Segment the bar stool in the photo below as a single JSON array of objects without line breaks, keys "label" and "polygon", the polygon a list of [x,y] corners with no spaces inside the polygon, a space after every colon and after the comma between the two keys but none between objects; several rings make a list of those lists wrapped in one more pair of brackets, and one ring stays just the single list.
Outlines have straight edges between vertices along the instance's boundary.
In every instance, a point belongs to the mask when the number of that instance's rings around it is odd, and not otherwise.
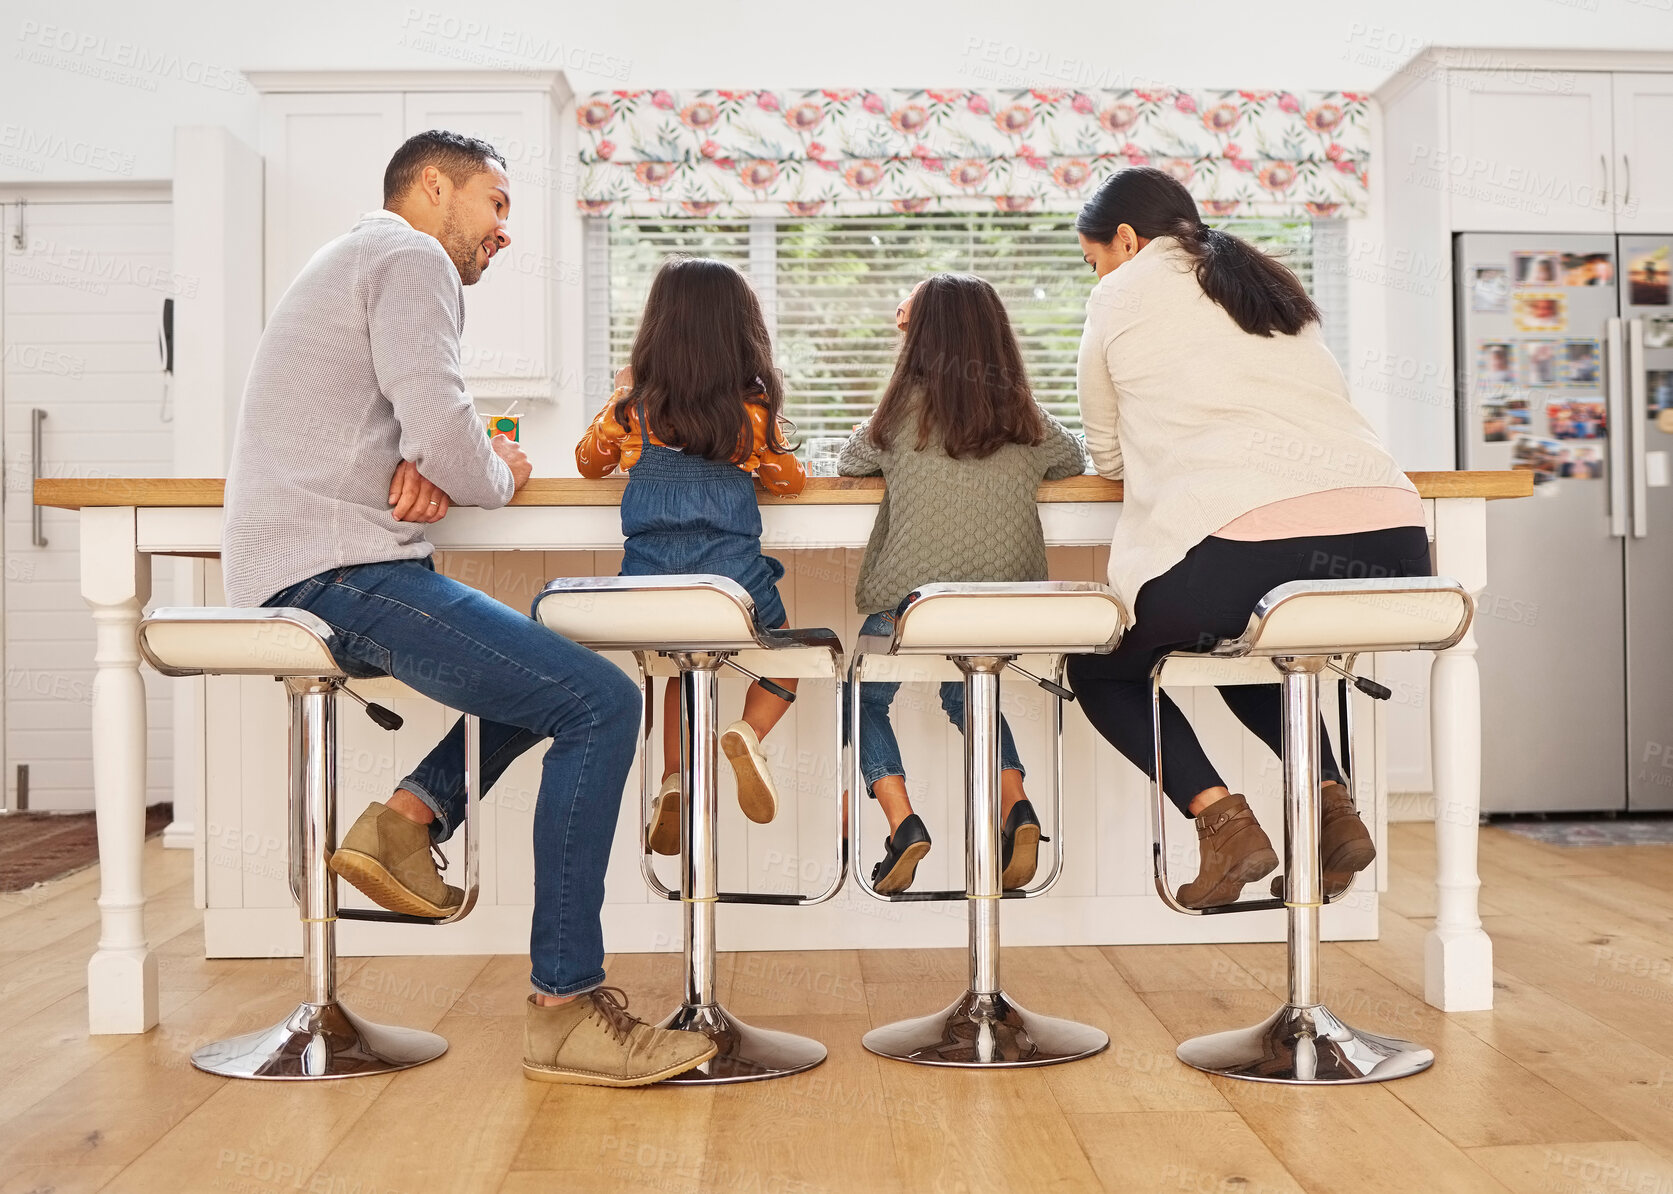
[{"label": "bar stool", "polygon": [[[465,891],[460,908],[445,918],[416,917],[378,909],[340,909],[329,859],[336,846],[337,730],[335,696],[341,690],[360,702],[381,727],[393,730],[402,725],[399,716],[344,687],[349,678],[333,657],[331,627],[303,609],[183,607],[155,609],[138,627],[138,649],[150,666],[167,676],[228,675],[270,676],[285,683],[289,699],[289,874],[292,893],[300,908],[303,931],[302,962],[306,985],[305,999],[277,1025],[198,1048],[190,1059],[197,1069],[227,1077],[304,1080],[365,1076],[408,1068],[438,1058],[449,1046],[437,1033],[368,1022],[341,1004],[336,997],[336,921],[341,920],[445,925],[466,917],[478,898],[478,841],[474,820],[480,779],[478,718],[466,716]],[[397,693],[410,692],[390,679],[371,681]]]},{"label": "bar stool", "polygon": [[[1343,746],[1350,786],[1355,775],[1347,684],[1376,699],[1388,699],[1389,690],[1352,672],[1358,653],[1446,649],[1463,638],[1474,612],[1467,590],[1449,577],[1293,581],[1279,586],[1260,599],[1242,636],[1221,641],[1205,653],[1171,653],[1158,661],[1151,675],[1153,736],[1157,762],[1152,787],[1154,877],[1159,896],[1178,913],[1200,915],[1282,908],[1288,909],[1288,1001],[1257,1026],[1192,1038],[1178,1046],[1177,1057],[1194,1068],[1231,1077],[1289,1084],[1345,1084],[1384,1081],[1419,1073],[1434,1063],[1434,1052],[1411,1042],[1364,1032],[1343,1023],[1321,1002],[1318,971],[1319,909],[1324,903],[1319,858],[1320,823],[1319,682],[1327,668],[1341,683]],[[1168,874],[1161,754],[1160,699],[1163,687],[1262,683],[1282,685],[1285,840],[1284,898],[1254,899],[1206,909],[1187,908],[1176,899]]]},{"label": "bar stool", "polygon": [[[964,996],[942,1011],[874,1029],[863,1038],[864,1047],[879,1055],[925,1065],[992,1068],[1046,1065],[1091,1056],[1109,1047],[1107,1034],[1091,1026],[1034,1013],[1017,1005],[1002,989],[999,973],[999,904],[1002,899],[1039,897],[1054,886],[1062,868],[1062,703],[1074,697],[1062,683],[1065,655],[1109,652],[1119,643],[1126,613],[1113,591],[1089,582],[927,584],[909,595],[890,636],[860,636],[849,667],[850,792],[865,789],[860,766],[860,684],[867,682],[963,681],[965,696],[966,887],[962,890],[879,893],[866,875],[860,858],[861,814],[857,810],[852,823],[853,878],[868,895],[891,902],[968,900],[970,986]],[[1030,678],[1053,695],[1051,767],[1054,843],[1051,870],[1035,887],[1006,892],[1000,888],[1000,678],[1007,668]]]},{"label": "bar stool", "polygon": [[[650,749],[652,678],[677,676],[680,684],[682,805],[679,891],[668,888],[656,875],[648,842],[641,860],[642,875],[654,894],[683,905],[684,1000],[660,1027],[704,1032],[718,1045],[718,1054],[697,1068],[664,1080],[664,1084],[708,1085],[772,1078],[807,1070],[826,1059],[826,1047],[809,1038],[748,1025],[721,1006],[715,998],[715,908],[719,903],[812,906],[836,896],[846,869],[847,794],[839,794],[836,805],[834,880],[816,895],[718,891],[718,673],[727,666],[757,682],[764,676],[841,680],[840,640],[829,629],[757,629],[752,598],[740,584],[724,576],[688,575],[561,578],[550,582],[534,602],[534,616],[549,628],[592,650],[630,650],[637,659],[647,712],[642,719],[641,826],[648,822],[653,796]],[[841,755],[841,701],[832,726],[833,750]]]}]

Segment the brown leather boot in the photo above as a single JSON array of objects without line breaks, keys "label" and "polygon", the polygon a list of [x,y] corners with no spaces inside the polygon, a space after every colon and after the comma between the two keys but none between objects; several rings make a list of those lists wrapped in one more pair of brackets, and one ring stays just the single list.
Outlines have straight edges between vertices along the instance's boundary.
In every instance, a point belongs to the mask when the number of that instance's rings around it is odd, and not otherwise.
[{"label": "brown leather boot", "polygon": [[1278,866],[1279,859],[1270,842],[1241,794],[1232,794],[1212,805],[1196,818],[1200,859],[1197,877],[1179,889],[1177,899],[1189,908],[1204,908],[1226,904],[1236,900],[1244,886],[1268,874]]},{"label": "brown leather boot", "polygon": [[[1334,899],[1346,892],[1353,882],[1355,875],[1376,859],[1376,852],[1372,837],[1360,818],[1347,788],[1339,783],[1328,781],[1321,786],[1321,816],[1320,849],[1323,891],[1326,899]],[[1274,897],[1283,899],[1283,878],[1281,874],[1274,878],[1271,888]]]}]

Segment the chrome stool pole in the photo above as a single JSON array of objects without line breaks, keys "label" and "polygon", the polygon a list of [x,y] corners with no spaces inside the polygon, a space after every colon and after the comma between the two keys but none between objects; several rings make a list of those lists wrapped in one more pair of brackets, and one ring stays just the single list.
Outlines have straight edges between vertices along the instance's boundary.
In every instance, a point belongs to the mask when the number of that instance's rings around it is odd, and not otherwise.
[{"label": "chrome stool pole", "polygon": [[[428,1062],[446,1052],[447,1040],[435,1033],[366,1021],[338,1002],[336,990],[336,924],[340,918],[426,924],[451,923],[469,913],[478,895],[478,840],[473,826],[480,785],[480,739],[478,718],[466,716],[466,892],[460,908],[445,918],[431,919],[378,910],[339,909],[330,855],[336,846],[335,805],[337,770],[336,695],[346,679],[330,652],[330,627],[309,612],[292,609],[231,609],[189,607],[155,610],[139,627],[139,646],[146,660],[164,675],[264,675],[285,681],[289,710],[288,816],[290,885],[301,914],[304,999],[277,1025],[199,1047],[190,1057],[194,1068],[225,1077],[277,1080],[319,1080],[387,1073]],[[392,729],[400,720],[380,709]]]},{"label": "chrome stool pole", "polygon": [[1445,649],[1465,634],[1474,609],[1466,590],[1447,578],[1392,578],[1387,580],[1294,582],[1277,587],[1258,604],[1243,635],[1202,654],[1178,653],[1159,660],[1152,674],[1152,707],[1157,759],[1153,784],[1155,878],[1159,895],[1174,910],[1198,915],[1273,908],[1279,902],[1261,898],[1210,909],[1188,909],[1175,899],[1167,879],[1158,696],[1170,673],[1200,684],[1259,682],[1267,665],[1277,670],[1282,693],[1285,838],[1284,906],[1287,915],[1288,997],[1280,1008],[1259,1025],[1187,1039],[1176,1050],[1181,1061],[1199,1070],[1252,1081],[1310,1085],[1356,1084],[1390,1080],[1418,1073],[1434,1064],[1434,1052],[1413,1042],[1358,1030],[1344,1023],[1324,1005],[1319,977],[1320,909],[1326,904],[1321,863],[1320,676],[1328,667],[1369,695],[1387,699],[1387,689],[1350,673],[1358,652]]},{"label": "chrome stool pole", "polygon": [[[856,791],[865,783],[859,769],[859,692],[864,660],[886,654],[918,653],[950,659],[962,676],[965,694],[964,765],[968,813],[966,820],[966,885],[964,891],[879,893],[861,872],[857,843],[851,849],[857,883],[872,896],[889,901],[966,900],[970,984],[964,996],[939,1012],[873,1029],[861,1040],[866,1049],[881,1056],[924,1065],[969,1068],[1017,1068],[1056,1064],[1095,1055],[1108,1047],[1108,1034],[1090,1025],[1039,1014],[1019,1006],[1003,989],[1000,974],[1000,908],[1004,898],[1024,898],[1049,891],[1061,869],[1061,845],[1050,877],[1038,887],[1007,894],[1002,890],[1000,796],[1000,677],[1023,649],[987,654],[964,654],[919,642],[914,610],[947,609],[956,635],[982,624],[988,607],[1009,620],[1026,622],[1018,613],[1072,610],[1099,628],[1086,642],[1068,643],[1047,639],[1027,644],[1028,651],[1058,655],[1067,650],[1110,650],[1119,636],[1123,617],[1118,601],[1101,586],[1071,582],[1042,582],[1034,584],[953,584],[925,586],[910,596],[890,641],[860,641],[850,673],[850,783]],[[1059,736],[1052,768],[1061,836],[1061,765]],[[1057,725],[1060,734],[1062,685],[1042,682],[1059,703]],[[850,834],[859,833],[858,813]],[[922,623],[932,626],[933,612]]]},{"label": "chrome stool pole", "polygon": [[[807,907],[833,898],[846,875],[846,798],[837,797],[835,876],[823,891],[809,895],[718,890],[718,673],[725,666],[749,674],[841,679],[840,643],[828,630],[757,630],[749,593],[728,577],[692,575],[555,579],[535,601],[534,615],[550,628],[593,650],[632,650],[638,662],[648,710],[654,707],[652,679],[672,666],[680,683],[682,810],[679,890],[671,890],[656,876],[648,843],[641,863],[644,879],[655,895],[682,903],[684,992],[682,1002],[659,1026],[702,1032],[717,1044],[717,1055],[693,1069],[663,1080],[662,1085],[714,1085],[780,1077],[810,1069],[826,1059],[826,1046],[808,1037],[749,1025],[724,1008],[716,998],[716,907],[725,902]],[[648,717],[642,725],[645,746],[641,759],[641,823],[648,812],[651,761]],[[841,700],[833,722],[833,742],[841,749]]]}]

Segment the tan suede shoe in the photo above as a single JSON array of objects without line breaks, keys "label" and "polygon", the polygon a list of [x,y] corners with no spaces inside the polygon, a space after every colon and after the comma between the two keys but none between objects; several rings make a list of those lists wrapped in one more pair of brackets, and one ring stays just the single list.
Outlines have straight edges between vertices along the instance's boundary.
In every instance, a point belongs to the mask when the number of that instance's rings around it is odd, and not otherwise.
[{"label": "tan suede shoe", "polygon": [[654,853],[671,856],[679,854],[681,842],[681,777],[676,773],[665,779],[653,803],[650,821],[646,831],[647,844]]},{"label": "tan suede shoe", "polygon": [[777,812],[778,794],[758,738],[754,730],[747,722],[740,720],[731,724],[721,735],[720,746],[734,768],[738,802],[746,817],[753,822],[763,824],[773,822]]},{"label": "tan suede shoe", "polygon": [[1231,794],[1212,805],[1196,818],[1199,841],[1200,862],[1197,877],[1179,889],[1178,900],[1190,908],[1205,908],[1229,903],[1237,899],[1243,886],[1265,876],[1278,866],[1279,859],[1270,842],[1241,794]]},{"label": "tan suede shoe", "polygon": [[[1320,854],[1323,892],[1326,899],[1334,899],[1344,894],[1353,883],[1355,875],[1376,859],[1376,851],[1372,837],[1360,818],[1347,788],[1342,784],[1331,781],[1321,785]],[[1277,875],[1270,889],[1276,898],[1283,898],[1283,875]]]},{"label": "tan suede shoe", "polygon": [[544,1082],[622,1087],[647,1085],[695,1068],[715,1055],[719,1047],[702,1033],[656,1028],[626,1012],[626,996],[618,989],[601,986],[560,1005],[545,1006],[529,995],[525,1024],[525,1077]]},{"label": "tan suede shoe", "polygon": [[377,802],[372,802],[356,821],[329,862],[332,870],[385,909],[414,916],[443,917],[453,914],[462,901],[463,891],[444,882],[436,868],[428,828]]}]

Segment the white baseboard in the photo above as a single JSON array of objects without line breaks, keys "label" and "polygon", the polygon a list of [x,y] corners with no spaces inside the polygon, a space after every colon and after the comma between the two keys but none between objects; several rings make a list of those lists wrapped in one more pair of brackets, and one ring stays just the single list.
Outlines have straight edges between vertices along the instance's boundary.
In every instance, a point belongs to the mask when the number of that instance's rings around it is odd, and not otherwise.
[{"label": "white baseboard", "polygon": [[183,822],[176,817],[163,831],[162,840],[165,849],[193,849],[195,844],[195,826],[190,822]]},{"label": "white baseboard", "polygon": [[1434,818],[1434,799],[1431,791],[1392,791],[1388,794],[1387,819],[1388,823],[1405,822],[1432,822]]}]

